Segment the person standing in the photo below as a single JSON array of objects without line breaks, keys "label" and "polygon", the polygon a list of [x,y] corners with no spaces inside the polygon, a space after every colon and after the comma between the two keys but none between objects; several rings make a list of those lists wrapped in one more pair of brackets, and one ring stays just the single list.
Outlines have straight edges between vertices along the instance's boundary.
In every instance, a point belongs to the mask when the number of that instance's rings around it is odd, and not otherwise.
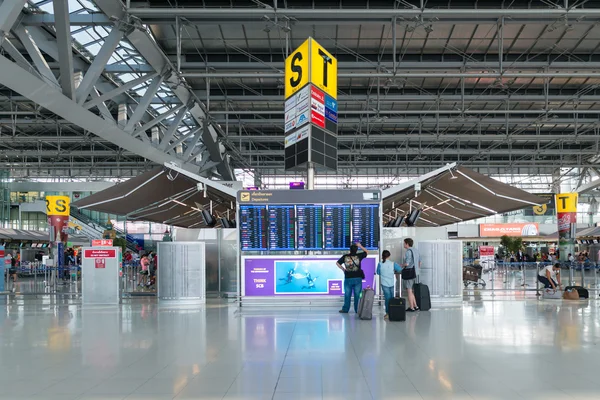
[{"label": "person standing", "polygon": [[413,249],[414,241],[410,238],[406,238],[404,241],[404,247],[406,250],[402,272],[402,288],[406,290],[407,294],[409,307],[406,311],[414,312],[419,310],[413,290],[413,286],[416,282],[419,271],[418,270],[420,263],[420,255],[417,249]]},{"label": "person standing", "polygon": [[[362,281],[364,277],[364,273],[361,267],[361,261],[369,255],[367,251],[359,242],[350,246],[350,253],[343,255],[336,263],[337,267],[344,271],[345,278],[344,281],[344,303],[343,308],[338,312],[343,313],[348,313],[350,308],[350,304],[352,293],[354,291],[354,311],[358,314],[358,305],[362,288]],[[361,252],[357,252],[360,248]]]},{"label": "person standing", "polygon": [[400,273],[401,269],[400,265],[390,260],[391,253],[387,250],[382,251],[382,261],[378,264],[376,273],[380,276],[381,287],[384,295],[385,311],[384,319],[387,319],[389,314],[389,306],[391,298],[393,297],[395,279],[395,274]]}]

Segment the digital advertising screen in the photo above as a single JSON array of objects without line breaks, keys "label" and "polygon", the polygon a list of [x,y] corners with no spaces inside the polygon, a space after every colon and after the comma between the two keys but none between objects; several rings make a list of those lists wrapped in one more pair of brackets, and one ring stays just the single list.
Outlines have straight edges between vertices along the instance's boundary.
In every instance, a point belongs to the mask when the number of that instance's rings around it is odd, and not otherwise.
[{"label": "digital advertising screen", "polygon": [[[344,291],[343,285],[344,273],[336,266],[336,262],[342,254],[338,256],[304,257],[249,256],[242,258],[244,287],[244,296],[275,296],[298,295],[342,295]],[[361,263],[361,267],[364,271],[366,277],[363,281],[363,287],[372,286],[377,262],[377,256],[371,256],[364,259]]]}]

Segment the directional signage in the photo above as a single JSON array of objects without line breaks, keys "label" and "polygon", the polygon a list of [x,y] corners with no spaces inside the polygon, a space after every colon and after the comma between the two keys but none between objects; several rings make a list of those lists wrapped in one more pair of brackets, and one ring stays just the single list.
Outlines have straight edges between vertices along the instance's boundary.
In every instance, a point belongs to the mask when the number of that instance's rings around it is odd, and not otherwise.
[{"label": "directional signage", "polygon": [[337,60],[329,52],[313,39],[310,46],[311,56],[310,60],[311,64],[311,71],[310,82],[315,85],[326,93],[334,98],[337,98]]},{"label": "directional signage", "polygon": [[307,84],[311,83],[335,99],[337,98],[337,60],[317,42],[313,39],[309,38],[290,55],[285,61],[285,99],[290,98]]},{"label": "directional signage", "polygon": [[310,71],[309,70],[310,43],[312,39],[310,37],[285,60],[285,99],[287,99],[298,91],[308,83]]}]

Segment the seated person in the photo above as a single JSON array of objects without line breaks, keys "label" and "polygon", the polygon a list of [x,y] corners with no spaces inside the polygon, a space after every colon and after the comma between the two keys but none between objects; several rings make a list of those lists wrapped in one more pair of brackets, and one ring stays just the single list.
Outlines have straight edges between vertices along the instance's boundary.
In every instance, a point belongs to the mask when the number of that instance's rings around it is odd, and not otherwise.
[{"label": "seated person", "polygon": [[544,268],[539,272],[538,277],[538,281],[542,283],[546,289],[554,289],[561,287],[560,282],[560,263],[556,263],[553,265],[549,265]]}]

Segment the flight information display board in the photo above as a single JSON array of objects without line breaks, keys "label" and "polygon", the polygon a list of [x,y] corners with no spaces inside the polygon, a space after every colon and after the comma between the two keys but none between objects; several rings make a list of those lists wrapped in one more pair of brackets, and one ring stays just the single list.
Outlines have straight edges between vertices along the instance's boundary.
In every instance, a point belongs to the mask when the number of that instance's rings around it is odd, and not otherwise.
[{"label": "flight information display board", "polygon": [[379,239],[379,206],[374,204],[370,204],[366,205],[352,205],[352,241],[360,243],[366,248],[370,250],[378,249]]},{"label": "flight information display board", "polygon": [[296,205],[297,213],[297,246],[298,250],[322,250],[323,246],[323,205]]},{"label": "flight information display board", "polygon": [[267,250],[268,246],[267,236],[267,208],[263,205],[258,205],[256,206],[240,206],[239,211],[240,242],[242,251],[262,251]]},{"label": "flight information display board", "polygon": [[350,230],[351,214],[351,205],[325,205],[324,208],[325,240],[325,250],[348,250],[351,244],[351,234]]},{"label": "flight information display board", "polygon": [[295,209],[293,205],[280,205],[276,206],[269,206],[268,210],[269,232],[269,249],[282,251],[291,250],[295,250]]}]

